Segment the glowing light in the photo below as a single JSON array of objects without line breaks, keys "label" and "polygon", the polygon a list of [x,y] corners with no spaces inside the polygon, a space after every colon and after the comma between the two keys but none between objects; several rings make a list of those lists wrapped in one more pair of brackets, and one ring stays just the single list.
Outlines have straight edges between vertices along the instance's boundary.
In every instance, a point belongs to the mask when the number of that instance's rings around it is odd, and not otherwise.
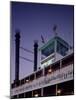
[{"label": "glowing light", "polygon": [[60,95],[61,91],[60,89],[56,91],[58,92],[56,93],[59,93]]},{"label": "glowing light", "polygon": [[33,95],[36,97],[38,97],[38,94]]},{"label": "glowing light", "polygon": [[27,78],[26,82],[30,81],[28,80]]},{"label": "glowing light", "polygon": [[49,69],[48,72],[51,73],[52,71],[52,69]]}]

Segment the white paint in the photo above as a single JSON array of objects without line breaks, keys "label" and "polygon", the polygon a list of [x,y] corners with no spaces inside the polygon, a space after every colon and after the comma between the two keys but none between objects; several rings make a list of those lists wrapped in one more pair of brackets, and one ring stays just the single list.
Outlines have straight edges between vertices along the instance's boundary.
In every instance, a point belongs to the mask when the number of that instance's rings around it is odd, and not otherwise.
[{"label": "white paint", "polygon": [[[54,53],[45,58],[44,60],[41,61],[42,62],[45,61],[43,64],[41,64],[41,68],[43,68],[46,67],[52,64],[53,63],[63,58],[63,56],[56,52],[56,54]],[[47,59],[48,59],[48,60]],[[46,61],[47,60],[47,61]]]},{"label": "white paint", "polygon": [[47,66],[48,66],[53,63],[55,58],[53,58],[49,60],[48,61],[43,63],[42,65],[41,63],[41,68],[43,68]]}]

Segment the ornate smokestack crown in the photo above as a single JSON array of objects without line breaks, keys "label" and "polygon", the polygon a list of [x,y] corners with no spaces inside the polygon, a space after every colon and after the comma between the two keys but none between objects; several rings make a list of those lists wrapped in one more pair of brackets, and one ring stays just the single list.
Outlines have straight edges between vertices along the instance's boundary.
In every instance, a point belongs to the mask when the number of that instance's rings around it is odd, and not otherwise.
[{"label": "ornate smokestack crown", "polygon": [[38,46],[38,40],[34,40],[34,46]]},{"label": "ornate smokestack crown", "polygon": [[14,31],[16,32],[15,37],[21,38],[20,37],[20,31],[18,30]]}]

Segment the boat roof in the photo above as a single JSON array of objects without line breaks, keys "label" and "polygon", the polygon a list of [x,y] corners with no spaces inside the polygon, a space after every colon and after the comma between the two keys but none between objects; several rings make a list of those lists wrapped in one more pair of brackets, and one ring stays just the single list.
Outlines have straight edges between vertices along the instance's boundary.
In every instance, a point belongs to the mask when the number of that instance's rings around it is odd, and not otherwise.
[{"label": "boat roof", "polygon": [[65,46],[69,48],[69,47],[72,48],[67,42],[60,37],[58,36],[56,36],[54,37],[47,42],[41,47],[40,46],[39,51],[44,49],[48,47],[49,45],[55,41],[59,41],[61,43]]}]

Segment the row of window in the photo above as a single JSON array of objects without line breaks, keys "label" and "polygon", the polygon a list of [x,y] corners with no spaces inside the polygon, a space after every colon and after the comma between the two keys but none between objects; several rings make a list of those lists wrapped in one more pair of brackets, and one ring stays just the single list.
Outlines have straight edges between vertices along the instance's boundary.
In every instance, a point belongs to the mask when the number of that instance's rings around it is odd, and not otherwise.
[{"label": "row of window", "polygon": [[68,65],[73,64],[74,59],[74,55],[73,54],[69,56],[68,56],[65,58],[56,62],[49,66],[44,68],[45,69],[42,69],[31,75],[21,80],[15,84],[14,82],[11,87],[13,88],[17,86],[22,85],[29,82],[34,81],[32,80],[37,79],[41,77],[41,76],[45,76],[52,73],[53,72],[59,69],[67,66]]}]

